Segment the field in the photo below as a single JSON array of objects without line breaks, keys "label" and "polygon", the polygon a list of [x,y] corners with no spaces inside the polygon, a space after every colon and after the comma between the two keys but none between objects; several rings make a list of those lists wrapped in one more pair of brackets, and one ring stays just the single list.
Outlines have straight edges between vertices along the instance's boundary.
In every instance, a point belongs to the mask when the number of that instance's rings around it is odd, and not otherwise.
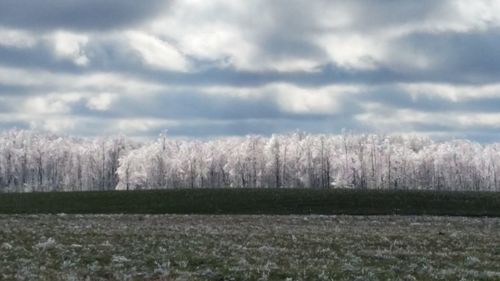
[{"label": "field", "polygon": [[0,213],[9,214],[65,213],[82,214],[126,214],[276,214],[280,215],[293,214],[339,214],[362,215],[389,215],[393,214],[410,215],[493,216],[500,216],[500,192],[454,192],[383,190],[316,189],[175,189],[173,190],[81,192],[16,193],[0,194]]},{"label": "field", "polygon": [[500,219],[492,218],[439,217],[425,216],[337,216],[189,215],[60,215],[0,215],[0,280],[7,280],[376,280],[500,280]]},{"label": "field", "polygon": [[488,192],[455,192],[301,189],[179,189],[179,190],[36,193],[0,194],[0,280],[211,280],[215,281],[236,280],[500,280],[500,193]]}]

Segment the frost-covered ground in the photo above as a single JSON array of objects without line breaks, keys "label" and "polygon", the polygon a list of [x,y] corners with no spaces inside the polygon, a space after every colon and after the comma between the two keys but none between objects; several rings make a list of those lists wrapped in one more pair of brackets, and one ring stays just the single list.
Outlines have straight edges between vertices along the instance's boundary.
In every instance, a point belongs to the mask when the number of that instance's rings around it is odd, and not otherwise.
[{"label": "frost-covered ground", "polygon": [[343,216],[215,216],[182,215],[1,215],[0,220],[0,280],[356,280],[500,280],[500,219],[484,218],[416,217],[385,216],[381,217]]}]

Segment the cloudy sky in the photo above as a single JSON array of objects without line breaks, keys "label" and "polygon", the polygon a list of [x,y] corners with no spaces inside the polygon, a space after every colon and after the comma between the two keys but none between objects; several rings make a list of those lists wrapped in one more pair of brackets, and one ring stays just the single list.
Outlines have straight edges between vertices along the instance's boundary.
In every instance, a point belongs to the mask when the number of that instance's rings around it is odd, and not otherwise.
[{"label": "cloudy sky", "polygon": [[25,128],[82,136],[122,134],[140,137],[152,137],[167,129],[171,136],[204,137],[235,135],[280,133],[299,130],[315,133],[338,133],[344,128],[351,131],[389,133],[409,132],[441,138],[464,137],[486,142],[500,141],[500,1],[490,0],[421,0],[417,1],[365,0],[354,1],[264,0],[237,1],[231,0],[182,0],[177,1],[143,0],[1,0],[0,5],[0,129]]}]

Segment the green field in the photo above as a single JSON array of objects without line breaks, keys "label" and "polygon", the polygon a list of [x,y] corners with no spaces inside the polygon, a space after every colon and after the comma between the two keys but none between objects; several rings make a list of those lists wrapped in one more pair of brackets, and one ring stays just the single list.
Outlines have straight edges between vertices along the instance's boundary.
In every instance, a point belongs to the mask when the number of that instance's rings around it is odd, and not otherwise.
[{"label": "green field", "polygon": [[50,213],[111,214],[115,213],[136,214],[325,214],[372,215],[389,215],[393,214],[410,215],[496,216],[500,216],[500,193],[488,192],[443,192],[421,191],[353,190],[331,189],[177,189],[173,190],[127,191],[39,193],[20,193],[0,194],[0,213],[9,214]]}]

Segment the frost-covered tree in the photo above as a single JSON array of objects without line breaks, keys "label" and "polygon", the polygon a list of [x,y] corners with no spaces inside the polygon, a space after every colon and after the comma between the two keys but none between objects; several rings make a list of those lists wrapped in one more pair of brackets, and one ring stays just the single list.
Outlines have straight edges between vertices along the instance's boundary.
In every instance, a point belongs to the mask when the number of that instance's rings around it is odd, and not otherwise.
[{"label": "frost-covered tree", "polygon": [[179,140],[162,135],[156,140],[139,143],[121,137],[76,138],[27,131],[14,130],[0,133],[0,192],[98,190],[118,189],[123,190],[167,188],[210,188],[214,187],[277,188],[285,187],[312,188],[404,189],[455,190],[475,191],[479,190],[498,191],[500,183],[500,143],[482,144],[466,140],[434,141],[428,138],[411,135],[359,135],[348,133],[337,135],[317,135],[298,132],[282,135],[220,138],[202,141],[193,139]]},{"label": "frost-covered tree", "polygon": [[12,130],[0,134],[0,190],[5,192],[40,191],[97,190],[114,189],[119,181],[116,171],[118,167],[120,158],[132,147],[124,137],[103,138],[95,139],[84,139],[58,136],[50,134],[44,134],[28,131]]}]

